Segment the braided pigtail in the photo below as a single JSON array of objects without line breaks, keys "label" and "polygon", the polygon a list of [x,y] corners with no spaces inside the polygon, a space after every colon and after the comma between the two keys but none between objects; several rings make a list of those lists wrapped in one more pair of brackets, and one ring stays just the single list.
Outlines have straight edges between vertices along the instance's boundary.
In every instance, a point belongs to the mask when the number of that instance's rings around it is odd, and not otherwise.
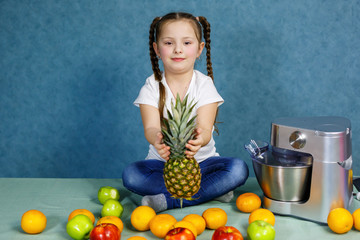
[{"label": "braided pigtail", "polygon": [[198,17],[200,23],[201,23],[203,30],[203,35],[205,42],[206,53],[207,59],[207,68],[208,76],[214,79],[213,74],[212,64],[211,59],[211,53],[210,42],[211,44],[210,36],[210,32],[211,32],[210,28],[210,24],[205,17],[201,16]]},{"label": "braided pigtail", "polygon": [[155,36],[155,29],[158,23],[161,19],[160,17],[155,17],[150,27],[149,36],[149,46],[151,65],[152,63],[152,68],[155,78],[159,83],[159,105],[160,121],[162,125],[163,119],[163,111],[165,104],[165,97],[166,99],[165,92],[165,88],[163,84],[161,83],[162,77],[162,73],[159,67],[159,61],[155,51],[153,47],[153,43],[156,41]]},{"label": "braided pigtail", "polygon": [[155,78],[157,81],[161,81],[162,79],[162,75],[159,66],[159,61],[157,57],[156,53],[153,47],[153,43],[156,41],[155,36],[155,28],[157,24],[160,20],[161,19],[160,17],[156,17],[153,21],[150,27],[149,36],[149,41],[150,59],[152,64],[152,68]]},{"label": "braided pigtail", "polygon": [[[211,58],[211,51],[210,42],[211,44],[210,34],[211,30],[210,29],[210,24],[205,17],[201,16],[199,16],[198,19],[202,26],[203,30],[203,37],[205,41],[206,54],[207,58],[207,68],[208,76],[214,81],[212,65]],[[218,110],[217,108],[214,124],[214,130],[219,136],[219,129],[218,131],[217,123],[221,123],[217,121]]]}]

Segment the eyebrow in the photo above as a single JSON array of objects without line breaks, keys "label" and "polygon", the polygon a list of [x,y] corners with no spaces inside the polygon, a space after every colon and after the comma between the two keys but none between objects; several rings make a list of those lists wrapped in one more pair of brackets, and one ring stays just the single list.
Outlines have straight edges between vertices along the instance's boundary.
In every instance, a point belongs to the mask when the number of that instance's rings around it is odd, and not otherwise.
[{"label": "eyebrow", "polygon": [[[195,37],[185,36],[187,37],[183,37],[180,39],[197,39]],[[169,39],[176,39],[173,37],[161,37],[160,40]]]}]

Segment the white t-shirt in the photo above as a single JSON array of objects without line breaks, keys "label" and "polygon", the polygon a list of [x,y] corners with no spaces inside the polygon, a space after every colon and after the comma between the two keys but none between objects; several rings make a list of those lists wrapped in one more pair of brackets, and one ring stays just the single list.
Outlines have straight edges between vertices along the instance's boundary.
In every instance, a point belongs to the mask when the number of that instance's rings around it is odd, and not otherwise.
[{"label": "white t-shirt", "polygon": [[[188,103],[194,98],[194,102],[197,102],[190,118],[196,114],[198,108],[207,104],[213,103],[217,102],[219,107],[224,101],[223,98],[219,95],[211,78],[207,76],[196,70],[194,70],[194,73],[186,94],[188,97]],[[158,108],[159,96],[159,83],[155,79],[153,74],[147,79],[138,96],[134,102],[134,105],[138,106],[142,104],[150,105]],[[198,162],[200,162],[210,157],[215,156],[220,156],[216,151],[215,142],[212,135],[211,139],[208,144],[204,146],[196,153],[195,158]],[[173,95],[166,81],[164,74],[161,83],[165,86],[166,98],[164,109],[164,118],[167,118],[167,108],[171,113],[171,101],[175,102],[176,96]],[[146,159],[156,159],[166,161],[160,157],[154,146],[150,144],[148,154]]]}]

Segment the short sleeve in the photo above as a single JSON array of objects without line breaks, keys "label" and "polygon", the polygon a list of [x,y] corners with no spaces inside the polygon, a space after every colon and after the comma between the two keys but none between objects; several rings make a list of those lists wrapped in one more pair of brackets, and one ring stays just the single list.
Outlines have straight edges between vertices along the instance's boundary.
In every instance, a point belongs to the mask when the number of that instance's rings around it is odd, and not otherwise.
[{"label": "short sleeve", "polygon": [[146,81],[142,88],[141,88],[138,96],[134,102],[134,105],[138,107],[139,107],[140,104],[144,104],[153,106],[157,108],[158,108],[159,90],[159,84],[155,80],[153,77],[149,77]]},{"label": "short sleeve", "polygon": [[197,102],[198,107],[204,106],[204,105],[217,102],[219,107],[224,101],[224,100],[220,95],[217,90],[211,78],[208,78],[203,80],[199,83],[198,94],[199,98],[198,99],[198,104]]}]

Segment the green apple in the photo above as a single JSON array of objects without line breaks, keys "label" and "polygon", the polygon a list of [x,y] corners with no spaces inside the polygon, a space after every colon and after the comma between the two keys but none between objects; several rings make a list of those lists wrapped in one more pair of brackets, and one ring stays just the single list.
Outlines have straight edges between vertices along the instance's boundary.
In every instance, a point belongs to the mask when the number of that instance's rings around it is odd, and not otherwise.
[{"label": "green apple", "polygon": [[119,201],[112,199],[108,199],[104,204],[102,209],[101,214],[102,217],[109,216],[115,216],[121,218],[123,211],[124,210],[122,205]]},{"label": "green apple", "polygon": [[101,204],[103,204],[109,199],[119,200],[120,196],[119,191],[117,189],[110,186],[104,186],[100,188],[98,192],[98,199]]},{"label": "green apple", "polygon": [[273,226],[269,223],[266,222],[262,220],[258,220],[256,221],[255,221],[250,224],[249,225],[247,229],[248,240],[274,240],[275,238],[275,230]]},{"label": "green apple", "polygon": [[72,238],[76,240],[88,239],[91,232],[94,227],[92,222],[90,218],[88,216],[81,214],[79,214],[72,218],[67,224],[66,228],[68,235]]}]

